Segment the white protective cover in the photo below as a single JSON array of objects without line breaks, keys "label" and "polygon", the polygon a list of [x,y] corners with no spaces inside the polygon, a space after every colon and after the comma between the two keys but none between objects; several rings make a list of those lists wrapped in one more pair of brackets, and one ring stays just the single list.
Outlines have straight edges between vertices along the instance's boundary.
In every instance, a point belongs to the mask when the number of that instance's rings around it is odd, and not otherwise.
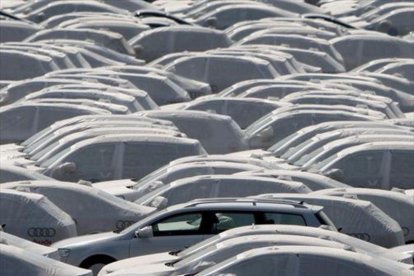
[{"label": "white protective cover", "polygon": [[93,187],[76,183],[53,181],[32,181],[30,182],[16,182],[3,184],[5,188],[28,192],[41,194],[45,196],[58,207],[72,217],[76,224],[77,231],[79,235],[89,234],[106,231],[121,230],[138,221],[155,210],[145,206],[141,206],[116,197],[98,189]]},{"label": "white protective cover", "polygon": [[4,231],[22,238],[45,245],[49,245],[54,242],[64,239],[76,236],[77,234],[75,223],[70,216],[60,209],[43,195],[31,193],[27,193],[5,189],[1,189],[0,194],[0,222],[3,227]]},{"label": "white protective cover", "polygon": [[215,161],[207,162],[204,161],[200,162],[195,162],[172,165],[167,165],[151,173],[137,181],[133,179],[126,179],[110,181],[106,181],[92,184],[93,187],[100,189],[106,192],[129,201],[134,201],[148,193],[162,186],[183,178],[201,175],[232,174],[242,171],[251,171],[260,169],[261,167],[248,164]]},{"label": "white protective cover", "polygon": [[243,197],[256,195],[266,191],[274,193],[308,193],[311,191],[305,184],[298,182],[281,180],[262,177],[252,177],[228,175],[209,175],[205,176],[199,176],[180,179],[169,184],[156,189],[146,196],[142,197],[135,203],[160,208],[187,202],[194,199],[205,198],[230,197]]},{"label": "white protective cover", "polygon": [[176,258],[197,252],[202,249],[207,247],[220,241],[236,237],[248,235],[277,234],[275,235],[293,235],[313,237],[317,237],[322,239],[326,239],[334,241],[358,248],[363,251],[369,252],[371,254],[379,255],[396,261],[410,264],[414,263],[410,255],[404,254],[397,254],[388,249],[360,239],[322,227],[314,227],[294,225],[255,225],[251,226],[244,226],[228,230],[183,250],[177,254]]},{"label": "white protective cover", "polygon": [[323,175],[318,174],[304,171],[286,170],[264,170],[257,171],[247,171],[238,173],[235,175],[246,175],[268,177],[275,178],[283,180],[288,180],[302,182],[312,190],[314,191],[327,189],[330,188],[344,188],[349,187],[348,185],[335,180],[330,178]]},{"label": "white protective cover", "polygon": [[327,275],[346,276],[350,275],[357,276],[375,275],[388,276],[396,276],[394,275],[407,276],[412,275],[412,265],[403,264],[382,258],[373,258],[370,256],[341,249],[323,247],[295,246],[278,246],[276,247],[266,247],[250,250],[240,254],[200,273],[198,275],[202,276],[213,275],[232,275],[245,276],[260,271],[260,276],[268,276],[279,275],[294,276]]},{"label": "white protective cover", "polygon": [[57,248],[52,247],[50,246],[46,246],[35,243],[32,242],[25,239],[20,238],[11,234],[1,231],[0,232],[0,243],[12,246],[25,250],[34,254],[43,255],[43,256],[51,258],[51,259],[60,260],[60,256],[59,256]]},{"label": "white protective cover", "polygon": [[270,194],[258,196],[264,198],[280,198],[304,201],[309,204],[323,206],[323,210],[341,232],[387,248],[394,247],[405,243],[403,231],[397,222],[369,201],[342,198],[330,196],[312,195],[286,194]]},{"label": "white protective cover", "polygon": [[374,204],[388,215],[399,223],[404,233],[405,241],[407,242],[414,242],[414,203],[410,198],[410,197],[402,193],[394,191],[389,191],[377,189],[355,188],[341,188],[337,189],[327,189],[311,193],[317,195],[341,196],[351,198],[364,200],[372,202]]},{"label": "white protective cover", "polygon": [[83,269],[73,266],[48,258],[11,245],[0,244],[0,275],[5,276],[27,275],[28,276],[75,276],[92,276],[92,272],[89,270]]},{"label": "white protective cover", "polygon": [[247,144],[243,136],[242,129],[233,121],[231,117],[225,115],[221,115],[200,111],[181,110],[172,112],[168,111],[145,111],[139,114],[148,117],[158,119],[170,120],[178,127],[180,131],[185,133],[190,138],[198,139],[209,154],[224,154],[247,149]]}]

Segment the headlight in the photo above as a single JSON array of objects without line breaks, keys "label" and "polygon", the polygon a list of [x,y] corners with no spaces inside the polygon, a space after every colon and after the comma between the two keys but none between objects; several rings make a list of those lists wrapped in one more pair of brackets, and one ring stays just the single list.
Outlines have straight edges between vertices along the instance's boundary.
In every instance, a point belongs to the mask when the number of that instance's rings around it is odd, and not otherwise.
[{"label": "headlight", "polygon": [[68,256],[69,257],[71,250],[66,248],[59,248],[58,251],[61,261],[63,261],[67,260]]}]

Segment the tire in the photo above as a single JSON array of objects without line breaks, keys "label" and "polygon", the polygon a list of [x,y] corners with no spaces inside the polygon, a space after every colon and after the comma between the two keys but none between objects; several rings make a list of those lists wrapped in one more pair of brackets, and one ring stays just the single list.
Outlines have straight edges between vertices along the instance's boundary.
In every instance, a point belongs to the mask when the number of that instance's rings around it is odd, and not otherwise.
[{"label": "tire", "polygon": [[81,268],[89,269],[92,270],[93,275],[97,275],[102,268],[104,266],[108,264],[116,261],[117,260],[113,258],[105,255],[94,255],[96,256],[92,256],[84,260],[80,265]]}]

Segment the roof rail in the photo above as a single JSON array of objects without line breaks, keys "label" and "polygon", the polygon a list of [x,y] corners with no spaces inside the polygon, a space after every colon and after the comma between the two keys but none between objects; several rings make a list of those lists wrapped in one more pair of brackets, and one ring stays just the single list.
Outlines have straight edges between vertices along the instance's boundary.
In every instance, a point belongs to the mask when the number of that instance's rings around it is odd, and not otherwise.
[{"label": "roof rail", "polygon": [[209,198],[195,199],[191,201],[186,204],[186,207],[191,207],[196,206],[201,204],[216,203],[243,202],[252,203],[255,207],[256,203],[266,203],[283,204],[287,204],[292,205],[295,207],[305,207],[303,201],[290,200],[282,199],[260,198],[246,198],[240,197],[242,198],[233,197],[235,198],[229,197],[225,197],[221,198]]}]

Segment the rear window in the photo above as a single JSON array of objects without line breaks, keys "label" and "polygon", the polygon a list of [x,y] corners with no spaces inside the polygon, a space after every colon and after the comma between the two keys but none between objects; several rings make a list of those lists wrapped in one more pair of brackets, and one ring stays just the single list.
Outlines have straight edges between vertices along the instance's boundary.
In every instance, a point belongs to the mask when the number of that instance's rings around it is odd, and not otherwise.
[{"label": "rear window", "polygon": [[280,213],[265,213],[266,224],[279,224],[300,225],[305,226],[307,225],[304,218],[300,215],[296,214]]}]

